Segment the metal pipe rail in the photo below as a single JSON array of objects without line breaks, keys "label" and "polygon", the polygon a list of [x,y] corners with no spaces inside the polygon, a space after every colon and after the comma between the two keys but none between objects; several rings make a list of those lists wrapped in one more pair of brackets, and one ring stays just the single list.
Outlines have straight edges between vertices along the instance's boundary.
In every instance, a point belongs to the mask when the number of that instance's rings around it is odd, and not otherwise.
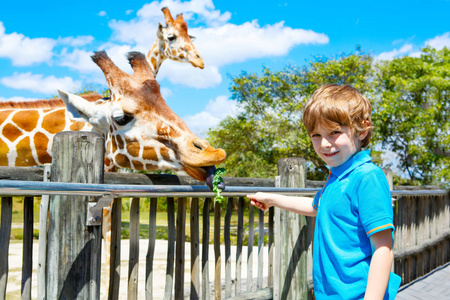
[{"label": "metal pipe rail", "polygon": [[[162,195],[170,197],[184,197],[194,195],[198,197],[213,197],[214,195],[207,186],[171,185],[125,185],[97,184],[79,183],[22,181],[0,180],[0,196],[14,195],[23,196],[56,195],[111,196],[116,197],[156,197]],[[244,196],[250,193],[260,192],[279,193],[289,195],[313,196],[321,189],[315,188],[291,188],[257,187],[228,186],[222,193],[225,197]],[[450,192],[446,190],[429,190],[407,191],[391,191],[391,196],[445,195]]]},{"label": "metal pipe rail", "polygon": [[[14,195],[21,196],[60,195],[104,196],[121,197],[155,197],[163,195],[169,197],[184,197],[188,196],[205,197],[213,197],[214,193],[206,186],[170,185],[121,185],[99,184],[77,183],[53,182],[38,182],[22,181],[0,180],[0,196]],[[284,194],[309,196],[314,195],[320,190],[316,188],[304,188],[306,189],[290,188],[258,187],[247,187],[231,186],[226,188],[222,195],[226,197],[245,196],[250,193],[261,192],[280,193]]]}]

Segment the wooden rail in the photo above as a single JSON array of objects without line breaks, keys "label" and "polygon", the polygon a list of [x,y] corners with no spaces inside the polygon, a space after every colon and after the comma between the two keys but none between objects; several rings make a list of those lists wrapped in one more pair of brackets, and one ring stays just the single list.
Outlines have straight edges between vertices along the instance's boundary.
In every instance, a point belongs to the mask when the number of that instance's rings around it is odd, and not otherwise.
[{"label": "wooden rail", "polygon": [[450,261],[450,204],[449,195],[442,194],[438,195],[421,195],[419,191],[416,195],[397,195],[394,204],[394,223],[396,227],[394,253],[395,260],[394,265],[394,272],[398,274],[402,277],[402,284],[408,283],[428,273],[432,270]]}]

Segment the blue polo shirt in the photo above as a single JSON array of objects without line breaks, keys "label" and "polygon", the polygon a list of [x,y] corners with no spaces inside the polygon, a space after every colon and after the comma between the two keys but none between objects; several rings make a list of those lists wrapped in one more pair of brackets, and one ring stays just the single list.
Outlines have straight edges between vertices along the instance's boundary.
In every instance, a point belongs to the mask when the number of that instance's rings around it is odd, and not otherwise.
[{"label": "blue polo shirt", "polygon": [[[316,299],[363,299],[366,288],[370,263],[373,252],[370,241],[370,235],[383,230],[394,230],[393,219],[393,212],[389,187],[385,176],[382,170],[371,162],[370,151],[366,150],[357,153],[340,166],[331,168],[331,172],[323,189],[316,194],[313,205],[317,212],[314,238],[313,261],[313,268],[314,290]],[[394,299],[400,284],[400,277],[391,273],[385,299]]]}]

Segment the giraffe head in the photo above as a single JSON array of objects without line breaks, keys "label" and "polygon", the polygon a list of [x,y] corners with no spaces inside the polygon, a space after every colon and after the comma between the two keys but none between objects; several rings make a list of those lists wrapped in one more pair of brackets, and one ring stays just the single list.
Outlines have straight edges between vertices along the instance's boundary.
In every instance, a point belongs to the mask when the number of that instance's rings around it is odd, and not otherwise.
[{"label": "giraffe head", "polygon": [[197,51],[192,42],[195,40],[195,37],[188,35],[187,23],[185,22],[182,14],[178,14],[174,20],[169,10],[166,6],[162,10],[164,14],[166,26],[165,28],[160,22],[157,32],[157,37],[160,43],[159,47],[163,53],[164,59],[167,58],[177,61],[190,63],[195,67],[202,69],[204,68],[204,64],[202,56]]},{"label": "giraffe head", "polygon": [[124,72],[115,65],[105,51],[95,53],[92,57],[93,61],[101,68],[106,78],[107,85],[111,91],[111,98],[107,100],[100,100],[96,102],[89,102],[78,96],[60,91],[60,96],[66,104],[68,110],[75,118],[81,118],[92,124],[94,128],[105,134],[106,150],[107,157],[116,167],[140,170],[165,170],[184,171],[189,175],[198,180],[205,181],[213,166],[223,162],[227,156],[223,149],[215,149],[204,140],[197,137],[187,126],[167,105],[161,95],[159,85],[154,78],[150,67],[143,54],[131,51],[128,55],[128,59],[134,71],[133,75]]}]

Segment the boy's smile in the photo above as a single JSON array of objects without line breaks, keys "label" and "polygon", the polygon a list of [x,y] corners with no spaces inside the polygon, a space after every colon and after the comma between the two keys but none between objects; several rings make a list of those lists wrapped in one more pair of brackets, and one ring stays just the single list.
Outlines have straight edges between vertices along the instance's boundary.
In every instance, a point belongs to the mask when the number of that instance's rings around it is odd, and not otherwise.
[{"label": "boy's smile", "polygon": [[318,124],[313,132],[310,133],[315,151],[326,164],[331,167],[336,167],[344,163],[354,154],[359,151],[361,147],[361,142],[367,134],[367,130],[357,136],[351,126],[339,126],[333,129],[330,129],[320,124]]}]

